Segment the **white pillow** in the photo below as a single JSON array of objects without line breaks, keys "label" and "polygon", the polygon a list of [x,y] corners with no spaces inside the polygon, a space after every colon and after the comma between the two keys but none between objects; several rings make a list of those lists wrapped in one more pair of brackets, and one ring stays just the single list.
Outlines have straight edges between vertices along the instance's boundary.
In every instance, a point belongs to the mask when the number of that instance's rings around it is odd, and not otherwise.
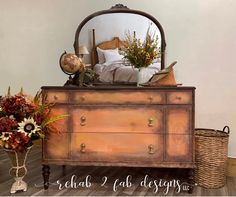
[{"label": "white pillow", "polygon": [[106,51],[113,52],[117,52],[118,54],[118,48],[114,49],[105,50],[101,49],[98,47],[97,48],[98,60],[99,64],[101,64],[105,63],[106,59],[105,61],[104,52]]},{"label": "white pillow", "polygon": [[112,51],[114,52],[108,51],[106,51],[104,52],[105,62],[111,62],[115,61],[122,60],[123,56],[124,55],[120,55],[117,50],[117,52]]}]

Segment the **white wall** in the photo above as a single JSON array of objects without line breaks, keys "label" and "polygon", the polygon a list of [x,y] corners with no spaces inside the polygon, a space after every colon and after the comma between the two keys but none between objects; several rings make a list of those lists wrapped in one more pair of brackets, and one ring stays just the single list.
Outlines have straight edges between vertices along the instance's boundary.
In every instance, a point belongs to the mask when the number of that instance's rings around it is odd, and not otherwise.
[{"label": "white wall", "polygon": [[67,78],[60,70],[58,63],[58,59],[63,50],[73,51],[74,33],[79,23],[88,15],[96,11],[109,8],[116,3],[122,3],[133,9],[139,9],[151,14],[157,18],[165,29],[167,45],[166,60],[167,64],[175,60],[179,61],[175,68],[177,81],[186,85],[196,86],[196,127],[218,128],[220,129],[225,125],[229,125],[231,129],[230,143],[229,148],[229,154],[236,157],[236,106],[235,102],[236,98],[236,38],[236,25],[235,21],[236,15],[236,0],[157,0],[84,0],[0,0],[0,94],[5,93],[8,86],[10,85],[15,93],[22,85],[26,91],[32,94],[36,92],[42,85],[62,85]]}]

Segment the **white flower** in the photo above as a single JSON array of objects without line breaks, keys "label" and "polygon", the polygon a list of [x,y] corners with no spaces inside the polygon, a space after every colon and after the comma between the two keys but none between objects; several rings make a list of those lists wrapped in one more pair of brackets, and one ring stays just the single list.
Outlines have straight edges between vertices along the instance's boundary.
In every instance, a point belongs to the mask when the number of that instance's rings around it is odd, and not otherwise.
[{"label": "white flower", "polygon": [[2,135],[0,137],[2,140],[3,141],[7,141],[10,137],[12,133],[8,132],[2,132]]},{"label": "white flower", "polygon": [[34,120],[33,118],[27,118],[29,119],[24,118],[24,120],[20,123],[18,123],[19,127],[18,128],[18,132],[24,133],[25,134],[29,136],[30,138],[31,136],[31,135],[36,133],[36,132],[41,130],[40,128]]},{"label": "white flower", "polygon": [[23,130],[18,129],[17,132],[23,133],[23,134],[27,136],[31,136],[31,134],[26,132]]}]

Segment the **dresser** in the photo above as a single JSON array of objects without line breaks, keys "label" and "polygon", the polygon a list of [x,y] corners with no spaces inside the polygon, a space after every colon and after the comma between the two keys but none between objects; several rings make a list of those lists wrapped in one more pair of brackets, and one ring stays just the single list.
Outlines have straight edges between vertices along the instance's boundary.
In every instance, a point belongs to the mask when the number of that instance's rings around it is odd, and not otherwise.
[{"label": "dresser", "polygon": [[191,171],[194,167],[194,143],[193,139],[194,123],[194,115],[195,87],[149,87],[115,86],[105,86],[103,87],[80,88],[68,87],[42,87],[43,98],[43,102],[48,103],[54,103],[52,110],[52,115],[68,114],[67,118],[53,123],[53,127],[61,133],[50,131],[43,142],[42,159],[43,165],[44,189],[48,188],[50,169],[50,164],[68,165],[109,166],[155,167],[162,168],[187,168]]}]

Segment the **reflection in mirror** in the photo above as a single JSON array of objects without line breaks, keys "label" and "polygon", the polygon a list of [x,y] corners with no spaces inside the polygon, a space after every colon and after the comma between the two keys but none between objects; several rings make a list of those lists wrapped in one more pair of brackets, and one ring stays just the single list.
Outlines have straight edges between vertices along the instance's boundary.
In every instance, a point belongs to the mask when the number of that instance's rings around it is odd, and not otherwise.
[{"label": "reflection in mirror", "polygon": [[142,42],[145,39],[148,28],[150,28],[149,32],[152,35],[158,36],[158,48],[161,44],[161,37],[160,32],[157,26],[149,19],[143,16],[137,14],[129,13],[112,13],[110,14],[100,15],[93,18],[86,23],[83,27],[80,33],[79,40],[80,45],[86,46],[90,54],[84,57],[85,63],[91,63],[91,54],[93,46],[93,28],[95,31],[95,44],[97,45],[106,41],[111,41],[114,37],[118,37],[121,40],[125,40],[128,33],[133,34],[135,31],[136,38],[141,39]]},{"label": "reflection in mirror", "polygon": [[[83,60],[87,64],[91,64],[91,67],[99,78],[99,82],[112,84],[117,83],[123,83],[128,84],[132,83],[141,84],[148,82],[152,77],[156,73],[165,67],[164,64],[164,55],[166,43],[163,29],[161,25],[154,17],[147,13],[137,10],[130,9],[125,6],[118,4],[109,9],[96,12],[86,17],[79,25],[76,32],[74,46],[76,55],[81,56],[79,49],[82,45],[88,49],[89,55],[85,55]],[[144,43],[147,38],[147,32],[153,38],[147,41],[148,44],[139,44],[135,43],[137,40],[141,41],[137,43]],[[132,39],[135,36],[134,42],[127,41],[127,35],[131,36]],[[74,80],[76,82],[80,75],[76,73]]]}]

